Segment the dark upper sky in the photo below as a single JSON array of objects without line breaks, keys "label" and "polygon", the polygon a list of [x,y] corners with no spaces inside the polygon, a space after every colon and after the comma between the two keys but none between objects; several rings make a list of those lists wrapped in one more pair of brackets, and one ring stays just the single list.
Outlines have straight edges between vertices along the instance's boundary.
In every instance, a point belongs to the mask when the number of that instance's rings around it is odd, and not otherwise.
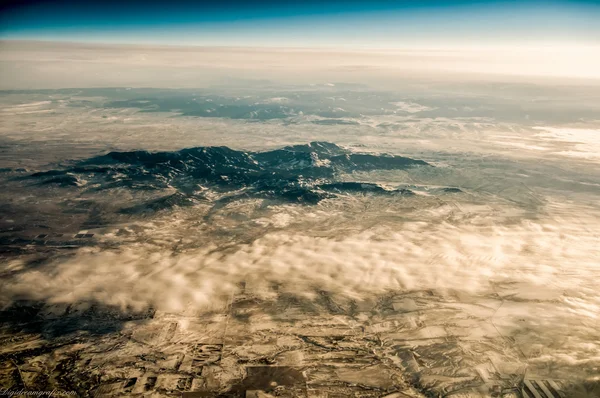
[{"label": "dark upper sky", "polygon": [[399,45],[451,40],[477,42],[481,40],[549,40],[593,42],[600,39],[600,1],[496,1],[428,0],[415,1],[363,0],[244,1],[234,0],[210,1],[153,1],[44,0],[40,1],[3,1],[0,23],[0,38],[87,41],[200,44],[331,45],[349,43]]}]

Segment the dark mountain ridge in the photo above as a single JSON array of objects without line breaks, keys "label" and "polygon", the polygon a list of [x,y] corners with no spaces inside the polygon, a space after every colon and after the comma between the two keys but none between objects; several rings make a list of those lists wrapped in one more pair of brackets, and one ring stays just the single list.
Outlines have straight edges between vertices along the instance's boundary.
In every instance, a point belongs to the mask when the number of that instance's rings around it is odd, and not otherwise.
[{"label": "dark mountain ridge", "polygon": [[426,162],[405,157],[379,154],[355,153],[332,143],[324,142],[312,142],[304,145],[295,145],[263,152],[249,152],[234,150],[227,147],[197,147],[168,152],[131,151],[110,153],[85,160],[66,168],[33,173],[30,178],[38,179],[43,184],[56,184],[63,187],[76,186],[80,188],[98,190],[121,188],[136,190],[156,190],[176,188],[178,195],[147,204],[152,208],[160,208],[183,204],[190,204],[199,197],[199,189],[209,189],[222,194],[240,195],[240,190],[244,197],[275,199],[290,202],[315,204],[323,199],[344,193],[397,194],[413,194],[408,189],[388,189],[373,183],[341,182],[338,177],[342,174],[350,174],[355,171],[390,170],[400,170],[422,166],[431,166]]}]

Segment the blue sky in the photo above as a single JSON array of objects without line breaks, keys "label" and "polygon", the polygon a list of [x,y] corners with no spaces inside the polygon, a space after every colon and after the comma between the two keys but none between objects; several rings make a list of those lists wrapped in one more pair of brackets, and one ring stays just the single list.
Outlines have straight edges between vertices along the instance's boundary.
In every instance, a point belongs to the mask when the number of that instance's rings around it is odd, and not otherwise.
[{"label": "blue sky", "polygon": [[596,44],[600,42],[600,1],[469,1],[453,0],[391,1],[371,0],[322,1],[308,0],[299,2],[226,0],[222,1],[97,1],[47,0],[3,4],[0,20],[0,39],[19,39],[159,44],[258,46],[325,46],[396,47],[462,45],[560,43]]}]

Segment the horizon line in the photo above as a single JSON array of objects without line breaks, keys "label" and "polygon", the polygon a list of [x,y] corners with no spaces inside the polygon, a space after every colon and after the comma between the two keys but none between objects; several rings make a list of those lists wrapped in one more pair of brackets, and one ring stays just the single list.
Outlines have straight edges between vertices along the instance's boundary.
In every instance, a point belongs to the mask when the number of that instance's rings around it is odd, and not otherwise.
[{"label": "horizon line", "polygon": [[502,49],[511,50],[519,49],[528,50],[549,50],[558,48],[567,49],[563,46],[574,49],[600,49],[600,43],[570,43],[560,42],[556,43],[540,42],[524,44],[518,43],[511,44],[503,43],[483,44],[475,45],[467,43],[461,45],[453,44],[438,47],[424,45],[389,47],[373,47],[362,45],[353,45],[335,44],[310,46],[295,44],[285,46],[262,43],[257,45],[241,44],[237,45],[221,44],[166,43],[162,42],[122,42],[94,40],[62,40],[38,38],[34,39],[16,38],[4,38],[0,37],[0,46],[5,43],[16,44],[59,44],[69,46],[114,47],[134,47],[186,49],[212,49],[235,50],[319,50],[323,51],[340,50],[381,51],[391,51],[412,52],[416,51],[449,52],[493,50],[497,51]]}]

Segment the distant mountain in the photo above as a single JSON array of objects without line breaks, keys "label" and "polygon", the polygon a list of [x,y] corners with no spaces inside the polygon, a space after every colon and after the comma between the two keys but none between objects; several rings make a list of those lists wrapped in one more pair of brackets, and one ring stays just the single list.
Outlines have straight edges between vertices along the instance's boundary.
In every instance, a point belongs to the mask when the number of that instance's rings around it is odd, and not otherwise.
[{"label": "distant mountain", "polygon": [[341,193],[398,194],[412,194],[408,189],[386,189],[376,184],[355,182],[342,182],[337,179],[340,174],[350,174],[355,171],[388,170],[400,170],[416,167],[430,167],[427,162],[399,156],[361,153],[354,153],[333,143],[323,142],[312,142],[304,145],[295,145],[265,152],[247,152],[234,150],[227,147],[198,147],[169,152],[130,151],[126,152],[113,152],[79,162],[72,167],[35,173],[29,176],[45,184],[56,184],[63,187],[74,186],[97,190],[120,188],[135,190],[156,190],[176,188],[176,192],[140,205],[136,205],[123,211],[130,212],[154,211],[175,206],[189,206],[196,200],[208,200],[200,191],[208,189],[219,194],[218,198],[229,197],[233,198],[240,197],[265,198],[288,202],[313,204]]}]

